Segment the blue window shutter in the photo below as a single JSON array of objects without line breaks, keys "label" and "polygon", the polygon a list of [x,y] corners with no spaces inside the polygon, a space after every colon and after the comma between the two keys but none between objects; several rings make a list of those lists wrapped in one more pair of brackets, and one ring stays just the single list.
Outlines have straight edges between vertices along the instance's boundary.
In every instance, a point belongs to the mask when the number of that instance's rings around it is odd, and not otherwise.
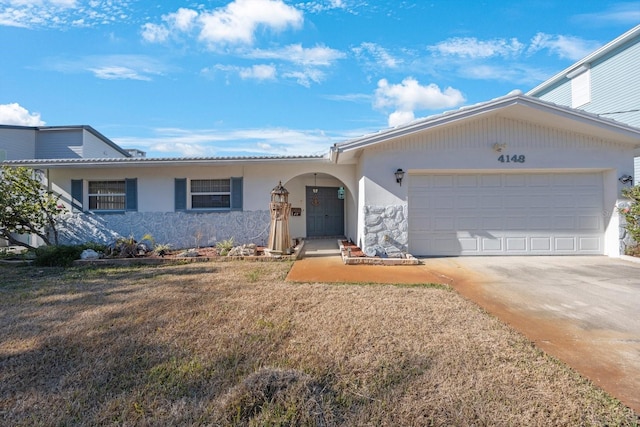
[{"label": "blue window shutter", "polygon": [[138,207],[137,186],[137,179],[135,178],[132,179],[128,178],[125,181],[125,189],[126,193],[125,198],[125,210],[130,211],[137,211]]},{"label": "blue window shutter", "polygon": [[175,211],[182,211],[186,210],[187,206],[187,182],[186,178],[175,178]]},{"label": "blue window shutter", "polygon": [[243,177],[232,177],[231,180],[231,210],[243,210]]},{"label": "blue window shutter", "polygon": [[71,180],[71,200],[72,212],[83,212],[83,180]]}]

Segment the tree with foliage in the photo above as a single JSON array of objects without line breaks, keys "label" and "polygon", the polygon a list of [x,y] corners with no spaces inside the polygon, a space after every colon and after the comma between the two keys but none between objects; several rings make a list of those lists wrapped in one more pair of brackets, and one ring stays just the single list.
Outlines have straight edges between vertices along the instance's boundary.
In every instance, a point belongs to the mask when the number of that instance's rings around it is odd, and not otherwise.
[{"label": "tree with foliage", "polygon": [[631,186],[633,187],[623,188],[622,193],[623,197],[629,199],[629,205],[619,210],[626,221],[625,227],[629,235],[634,241],[635,248],[640,248],[640,186]]},{"label": "tree with foliage", "polygon": [[22,246],[31,249],[35,247],[16,239],[15,235],[27,235],[31,234],[39,236],[46,245],[58,244],[58,236],[55,221],[57,216],[67,211],[59,202],[60,195],[56,195],[45,187],[34,170],[24,167],[13,168],[3,165],[0,174],[0,237],[5,239],[12,245]]}]

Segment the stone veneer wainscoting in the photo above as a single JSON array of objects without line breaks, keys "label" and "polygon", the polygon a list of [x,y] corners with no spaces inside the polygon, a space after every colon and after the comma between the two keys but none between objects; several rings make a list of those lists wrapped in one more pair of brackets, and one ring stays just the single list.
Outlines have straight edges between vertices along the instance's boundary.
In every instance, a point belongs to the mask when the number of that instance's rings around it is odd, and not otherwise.
[{"label": "stone veneer wainscoting", "polygon": [[406,204],[401,205],[379,206],[364,206],[364,252],[368,255],[373,254],[373,250],[379,255],[385,255],[391,258],[402,258],[408,251],[408,224],[407,220],[408,208]]},{"label": "stone veneer wainscoting", "polygon": [[173,249],[214,246],[218,242],[232,238],[236,244],[254,243],[263,246],[268,237],[270,221],[270,211],[262,211],[188,213],[182,212],[160,213],[149,213],[131,212],[108,214],[79,213],[64,215],[58,219],[59,244],[79,244],[90,242],[109,244],[119,238],[132,236],[136,239],[140,239],[146,234],[150,234],[158,244],[170,244]]}]

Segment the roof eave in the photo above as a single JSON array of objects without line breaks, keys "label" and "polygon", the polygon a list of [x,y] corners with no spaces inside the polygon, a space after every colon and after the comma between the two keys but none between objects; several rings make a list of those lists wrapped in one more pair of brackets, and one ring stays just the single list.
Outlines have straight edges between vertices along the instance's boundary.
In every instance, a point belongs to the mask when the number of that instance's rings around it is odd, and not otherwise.
[{"label": "roof eave", "polygon": [[58,168],[115,167],[161,167],[184,166],[211,165],[252,164],[282,162],[290,163],[301,162],[324,162],[328,161],[327,156],[294,156],[290,157],[258,157],[252,158],[248,157],[220,158],[112,158],[86,159],[32,159],[10,160],[1,163],[4,165],[17,167],[21,166],[35,168],[47,168],[51,169]]}]

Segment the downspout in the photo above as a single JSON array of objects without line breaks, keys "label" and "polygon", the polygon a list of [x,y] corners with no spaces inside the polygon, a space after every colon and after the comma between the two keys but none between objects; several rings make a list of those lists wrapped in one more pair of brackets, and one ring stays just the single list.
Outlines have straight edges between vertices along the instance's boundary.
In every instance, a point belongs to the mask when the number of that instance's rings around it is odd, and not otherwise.
[{"label": "downspout", "polygon": [[338,162],[339,152],[335,143],[330,149],[330,159],[333,163],[337,164]]}]

